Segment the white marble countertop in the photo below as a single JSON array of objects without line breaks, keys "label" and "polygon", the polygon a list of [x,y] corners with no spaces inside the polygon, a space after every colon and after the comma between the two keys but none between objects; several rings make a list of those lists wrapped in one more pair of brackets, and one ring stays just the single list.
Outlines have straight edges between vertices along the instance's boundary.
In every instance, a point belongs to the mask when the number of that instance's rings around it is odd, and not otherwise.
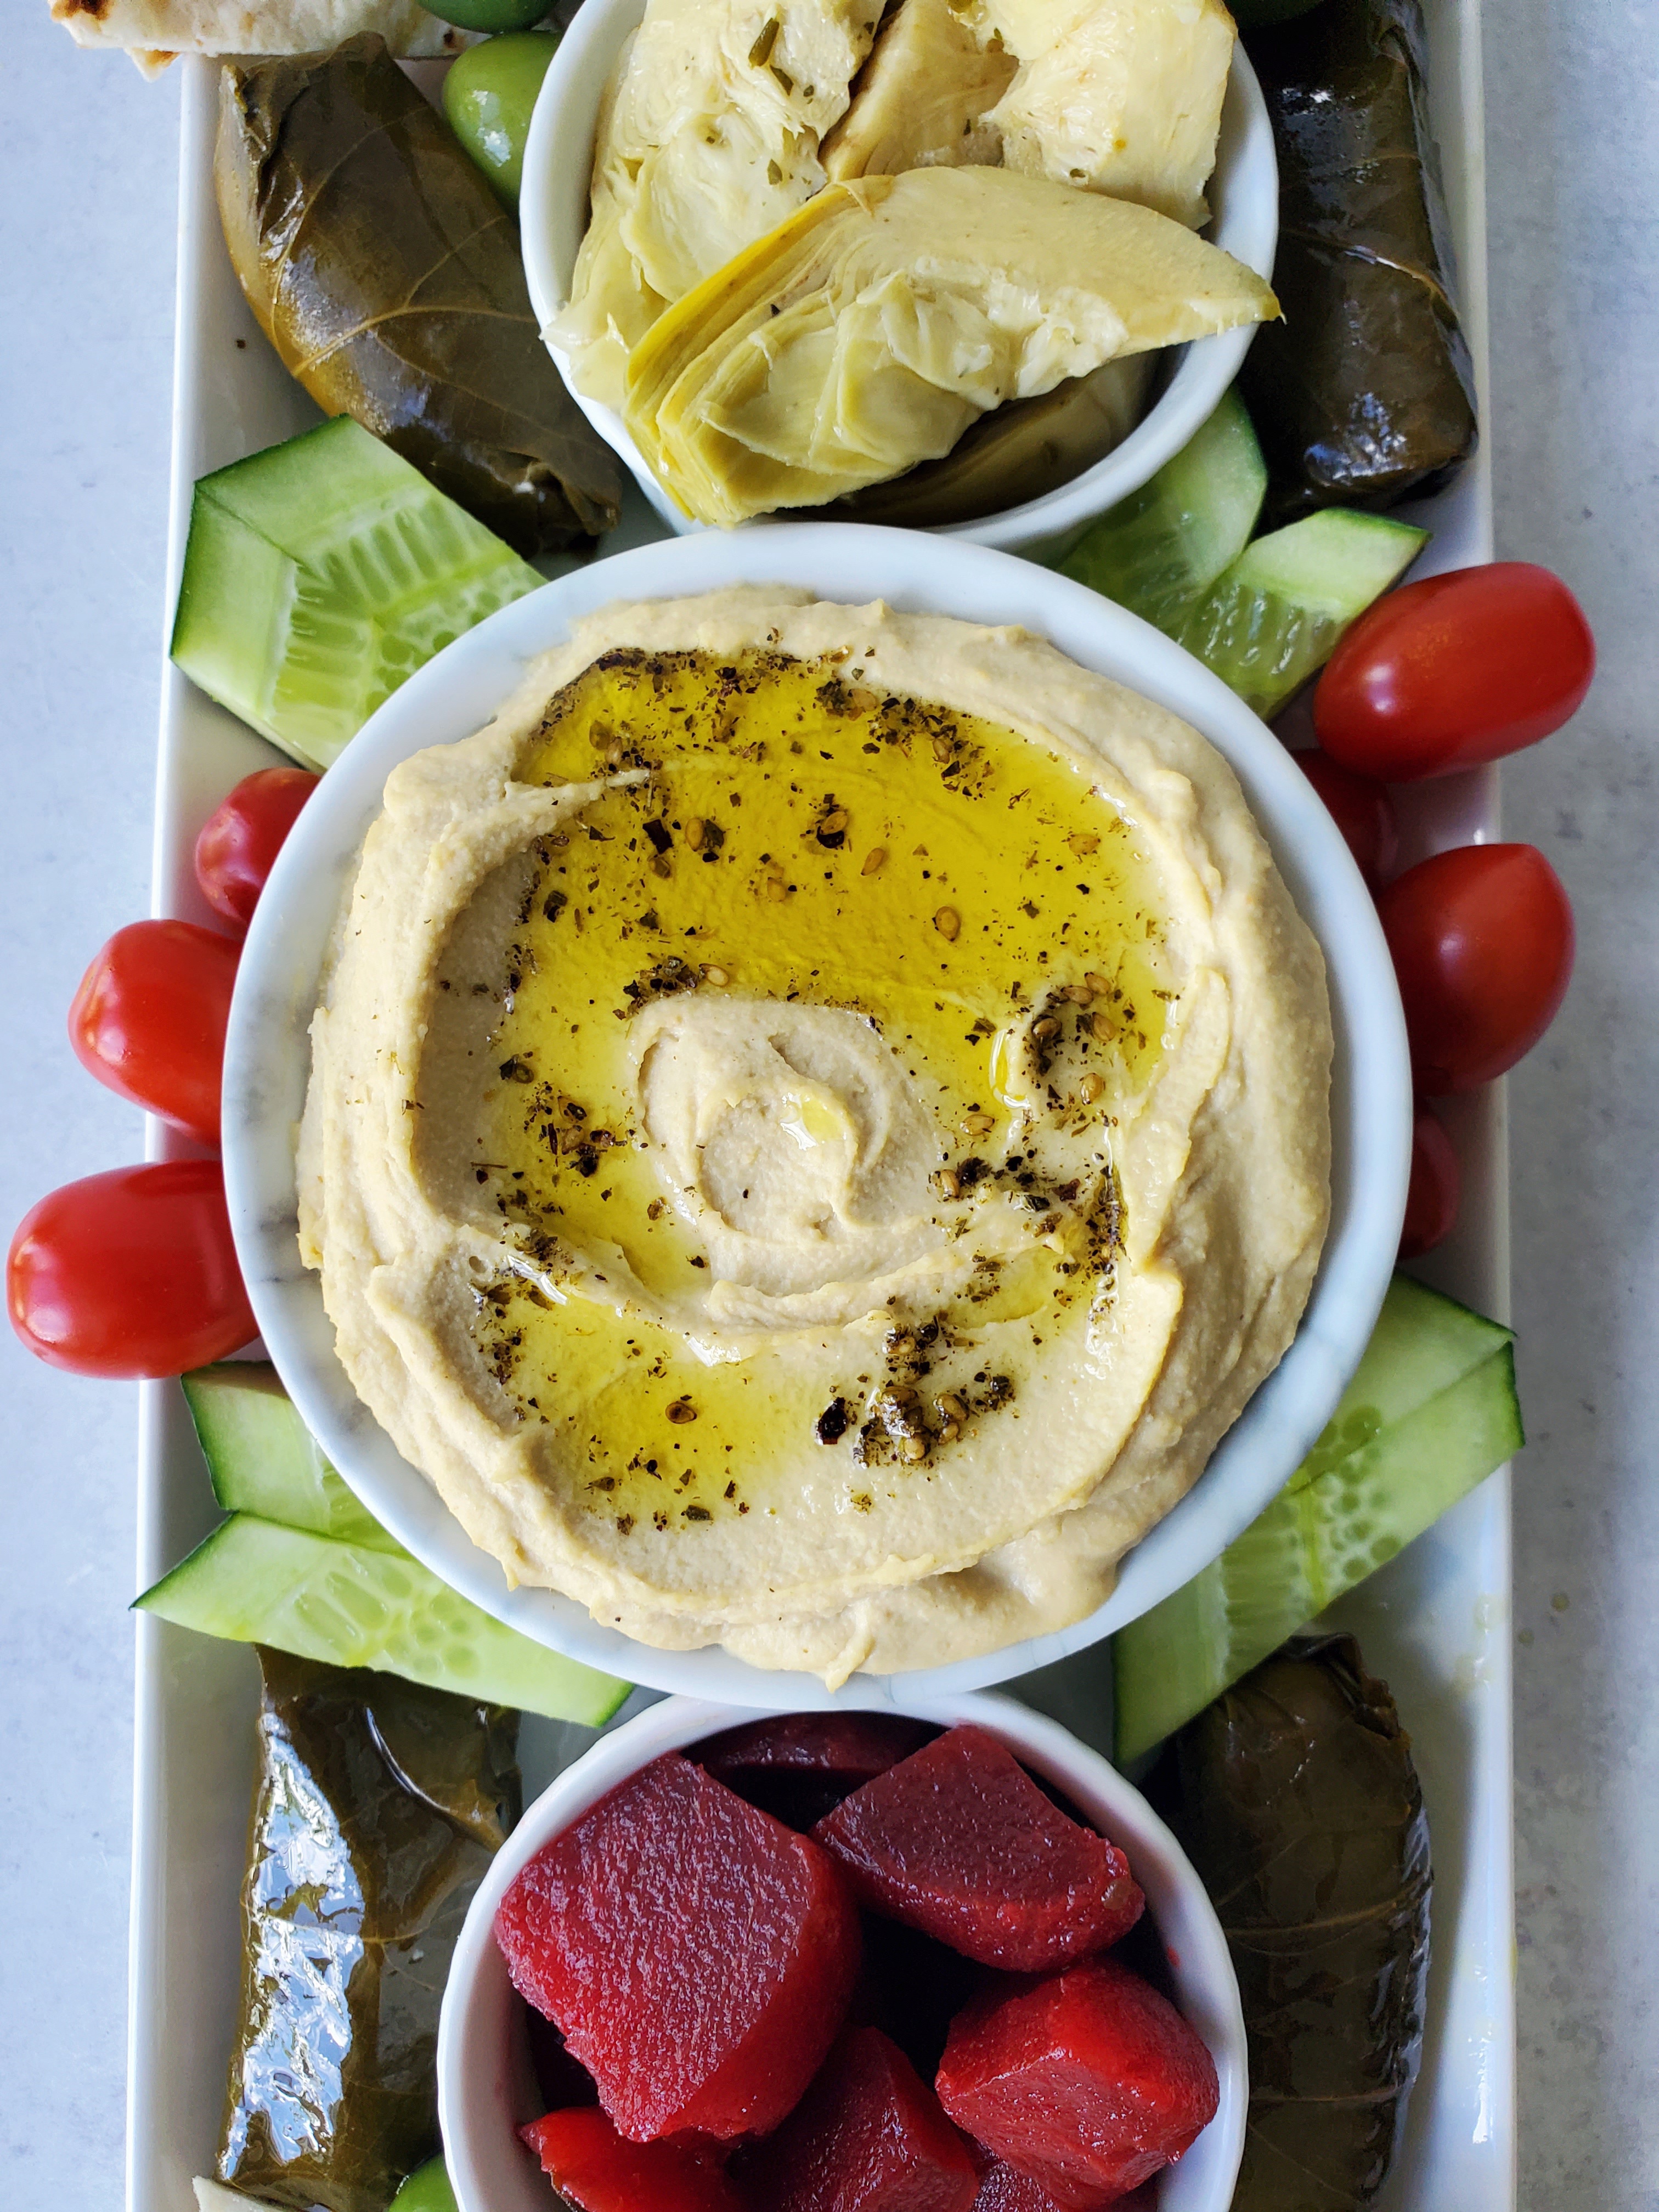
[{"label": "white marble countertop", "polygon": [[[1515,1605],[1522,2212],[1657,2212],[1659,2202],[1659,1249],[1653,1193],[1659,1089],[1659,5],[1642,0],[1491,0],[1486,27],[1498,552],[1557,568],[1584,599],[1601,647],[1597,688],[1571,728],[1505,771],[1506,829],[1547,850],[1573,895],[1579,927],[1577,974],[1561,1019],[1512,1083],[1516,1322],[1529,1446],[1517,1466]],[[115,927],[146,910],[164,576],[178,94],[112,58],[79,55],[37,0],[12,0],[0,99],[0,981],[12,1073],[0,1173],[0,1229],[56,1183],[140,1156],[139,1117],[86,1079],[67,1046],[63,1018],[86,960]],[[131,1714],[135,1394],[48,1371],[0,1331],[5,1437],[0,1655],[0,2203],[108,2212],[122,2190]]]}]

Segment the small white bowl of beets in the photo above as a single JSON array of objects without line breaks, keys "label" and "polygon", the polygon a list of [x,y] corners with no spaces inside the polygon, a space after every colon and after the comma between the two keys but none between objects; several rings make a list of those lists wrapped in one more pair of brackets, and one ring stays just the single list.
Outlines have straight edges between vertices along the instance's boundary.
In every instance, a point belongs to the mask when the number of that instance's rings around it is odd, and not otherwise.
[{"label": "small white bowl of beets", "polygon": [[1198,1876],[1139,1791],[1065,1730],[1003,1698],[975,1695],[892,1710],[769,1715],[671,1698],[600,1741],[530,1807],[471,1905],[444,1996],[437,2057],[441,2130],[459,2212],[1227,2212],[1240,2163],[1248,2094],[1244,2027],[1224,1938]]}]

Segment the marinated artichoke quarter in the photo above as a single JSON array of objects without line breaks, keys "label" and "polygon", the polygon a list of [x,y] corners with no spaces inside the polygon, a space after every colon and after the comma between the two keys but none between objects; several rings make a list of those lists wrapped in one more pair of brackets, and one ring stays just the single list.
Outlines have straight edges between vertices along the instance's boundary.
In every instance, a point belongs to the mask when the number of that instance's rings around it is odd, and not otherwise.
[{"label": "marinated artichoke quarter", "polygon": [[821,504],[949,453],[970,424],[1006,401],[1037,396],[1115,360],[1213,333],[1275,313],[1273,293],[1260,277],[1173,221],[1136,205],[1003,170],[933,167],[830,186],[660,317],[629,357],[627,423],[654,471],[690,514],[724,526],[776,508]]},{"label": "marinated artichoke quarter", "polygon": [[[648,461],[689,514],[724,525],[775,508],[823,504],[879,485],[882,519],[921,525],[961,520],[1030,500],[1093,465],[1133,428],[1152,380],[1146,368],[1103,373],[1109,364],[1277,313],[1267,285],[1191,234],[1203,225],[1236,33],[1220,0],[899,0],[883,13],[878,0],[649,0],[641,27],[623,46],[599,119],[589,227],[573,274],[571,297],[549,329],[580,392],[622,411]],[[1019,408],[1006,425],[981,426],[956,460],[963,435],[1005,404]]]}]

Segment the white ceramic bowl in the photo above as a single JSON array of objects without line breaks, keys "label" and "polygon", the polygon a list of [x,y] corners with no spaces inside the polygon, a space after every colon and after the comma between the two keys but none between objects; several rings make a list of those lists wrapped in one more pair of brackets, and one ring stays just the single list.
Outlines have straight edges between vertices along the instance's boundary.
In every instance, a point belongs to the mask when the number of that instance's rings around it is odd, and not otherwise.
[{"label": "white ceramic bowl", "polygon": [[[613,1674],[667,1690],[775,1710],[950,1695],[1010,1679],[1082,1650],[1143,1613],[1206,1565],[1269,1502],[1319,1435],[1365,1347],[1394,1264],[1407,1183],[1413,1110],[1403,1019],[1389,957],[1369,892],[1322,801],[1277,739],[1221,681],[1159,632],[1085,587],[1009,555],[898,530],[819,523],[663,540],[577,570],[501,611],[445,649],[387,701],[336,763],[298,821],[258,904],[240,963],[224,1061],[223,1153],[231,1220],[249,1293],[267,1348],[306,1423],[362,1499],[399,1540],[453,1587],[511,1626]],[[738,582],[803,586],[825,599],[1026,626],[1079,661],[1157,700],[1198,727],[1233,765],[1296,901],[1325,950],[1334,1023],[1333,1212],[1319,1276],[1293,1345],[1222,1443],[1197,1485],[1124,1560],[1113,1597],[1083,1621],[977,1658],[891,1679],[859,1674],[833,1694],[809,1676],[756,1668],[720,1650],[660,1652],[597,1623],[580,1603],[547,1590],[509,1587],[497,1561],[473,1546],[426,1479],[401,1456],[356,1396],[338,1360],[317,1279],[298,1259],[294,1146],[309,1070],[308,1027],[337,908],[391,769],[419,749],[476,731],[519,683],[526,659],[567,639],[574,618],[618,600],[682,596]]]},{"label": "white ceramic bowl", "polygon": [[[578,247],[587,226],[593,144],[602,93],[622,45],[644,16],[644,0],[585,0],[548,69],[533,113],[524,160],[520,213],[524,262],[532,304],[544,331],[568,300]],[[1073,538],[1083,525],[1138,489],[1192,437],[1237,375],[1255,329],[1252,325],[1177,349],[1176,363],[1154,404],[1127,439],[1094,466],[1042,497],[971,523],[945,526],[933,534],[1037,556]],[[1206,236],[1267,279],[1271,278],[1278,229],[1278,176],[1271,125],[1256,77],[1241,45],[1237,46],[1221,120],[1217,168],[1206,192],[1213,213]],[[679,535],[703,529],[681,511],[655,479],[616,410],[586,398],[571,387],[578,405],[629,468],[657,514]],[[568,357],[551,344],[552,356],[568,383]]]},{"label": "white ceramic bowl", "polygon": [[[541,2116],[519,2006],[492,1929],[495,1911],[512,1880],[541,1847],[628,1776],[661,1754],[754,1717],[744,1710],[675,1698],[653,1707],[596,1744],[531,1805],[477,1891],[455,1951],[442,2002],[437,2057],[441,2129],[459,2212],[547,2212],[548,2183],[514,2136],[515,2126]],[[901,1711],[945,1725],[972,1721],[998,1735],[1027,1765],[1057,1785],[1127,1856],[1168,1958],[1176,2006],[1208,2045],[1219,2075],[1220,2100],[1216,2118],[1158,2184],[1158,2212],[1228,2212],[1241,2159],[1249,2093],[1245,2039],[1238,1990],[1223,1932],[1202,1884],[1167,1827],[1112,1766],[1063,1729],[1003,1697],[905,1699]]]}]

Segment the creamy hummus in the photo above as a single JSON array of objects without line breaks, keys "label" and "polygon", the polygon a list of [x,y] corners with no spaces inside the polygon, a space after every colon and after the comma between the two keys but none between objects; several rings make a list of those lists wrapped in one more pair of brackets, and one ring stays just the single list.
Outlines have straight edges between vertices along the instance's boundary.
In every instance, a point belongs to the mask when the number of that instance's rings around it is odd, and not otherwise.
[{"label": "creamy hummus", "polygon": [[844,1676],[945,1662],[1073,1621],[1109,1595],[1118,1559],[1183,1493],[1295,1333],[1328,1219],[1331,1030],[1322,964],[1226,764],[1188,726],[1024,633],[748,588],[602,611],[541,661],[486,729],[394,770],[347,901],[321,1008],[300,1148],[301,1231],[355,1387],[392,1437],[515,1580],[562,1589],[635,1638],[672,1649],[718,1643],[755,1663]]}]

